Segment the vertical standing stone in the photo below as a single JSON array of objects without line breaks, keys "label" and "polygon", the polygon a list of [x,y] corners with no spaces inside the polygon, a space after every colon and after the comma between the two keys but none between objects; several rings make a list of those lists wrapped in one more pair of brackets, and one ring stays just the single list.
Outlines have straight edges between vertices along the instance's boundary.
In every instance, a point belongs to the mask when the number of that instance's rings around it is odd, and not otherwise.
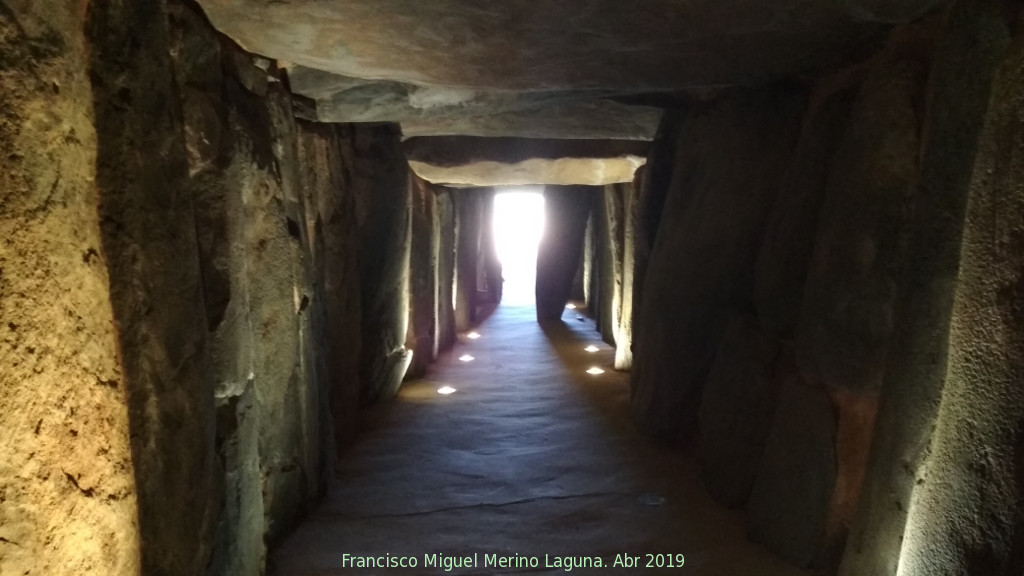
[{"label": "vertical standing stone", "polygon": [[142,573],[200,575],[211,551],[218,490],[212,381],[207,344],[207,318],[203,299],[193,202],[187,185],[188,167],[177,109],[172,103],[177,98],[169,56],[165,13],[146,4],[91,3],[85,28],[90,50],[89,74],[92,81],[96,131],[96,184],[100,190],[103,247],[111,282],[110,297],[118,330],[123,379],[127,393],[139,507]]},{"label": "vertical standing stone", "polygon": [[640,181],[636,211],[636,219],[633,305],[634,313],[634,332],[639,333],[643,315],[641,311],[644,297],[644,288],[650,259],[673,175],[676,147],[679,141],[679,134],[685,119],[685,112],[678,110],[668,110],[663,116],[648,155],[647,163],[637,172]]},{"label": "vertical standing stone", "polygon": [[846,389],[862,392],[876,392],[881,384],[890,335],[895,321],[896,292],[905,257],[913,188],[918,168],[920,122],[916,109],[921,97],[927,64],[912,58],[896,58],[872,69],[854,102],[849,124],[832,161],[804,293],[796,335],[798,358],[803,369],[815,380]]},{"label": "vertical standing stone", "polygon": [[781,175],[798,132],[803,93],[786,85],[753,90],[736,90],[725,93],[718,100],[690,113],[679,133],[675,170],[646,274],[635,340],[635,355],[632,373],[632,407],[638,424],[653,434],[689,442],[696,428],[700,399],[715,353],[732,310],[747,308],[752,297],[754,267],[769,209],[773,205]]},{"label": "vertical standing stone", "polygon": [[859,509],[839,572],[841,576],[868,574],[896,575],[913,490],[919,479],[919,469],[931,437],[946,375],[949,327],[962,249],[961,243],[964,217],[979,135],[984,122],[998,59],[1009,44],[1010,30],[1001,1],[957,1],[949,11],[930,75],[927,139],[924,143],[919,180],[916,187],[907,266],[899,297],[899,311],[888,356],[867,476]]},{"label": "vertical standing stone", "polygon": [[429,184],[413,175],[412,180],[413,201],[412,206],[412,245],[410,263],[410,320],[406,347],[413,351],[412,362],[406,377],[419,377],[425,374],[428,366],[436,357],[437,344],[438,284],[437,252],[440,241],[435,204],[435,195]]},{"label": "vertical standing stone", "polygon": [[600,190],[585,186],[549,186],[544,189],[545,211],[545,229],[538,248],[536,290],[537,317],[539,322],[559,320],[569,299],[576,268],[580,263],[588,217],[590,212],[593,195]]},{"label": "vertical standing stone", "polygon": [[632,350],[633,338],[635,265],[636,244],[640,181],[639,173],[636,181],[622,186],[623,192],[622,255],[621,273],[618,279],[620,294],[618,306],[618,322],[616,334],[616,347],[614,364],[615,370],[631,370],[633,362]]},{"label": "vertical standing stone", "polygon": [[730,507],[739,507],[745,504],[753,486],[772,424],[778,395],[778,384],[775,378],[775,363],[779,350],[777,342],[763,334],[754,320],[737,314],[729,323],[705,386],[699,413],[699,457],[701,476],[708,491],[716,500]]},{"label": "vertical standing stone", "polygon": [[[131,25],[132,14],[97,13],[87,31],[94,37],[110,22],[119,38],[99,38],[99,47],[88,43],[84,6],[50,0],[0,4],[0,243],[0,495],[0,569],[6,574],[60,574],[72,569],[83,576],[140,573],[139,510],[130,432],[144,429],[136,421],[139,411],[129,412],[129,384],[145,391],[147,383],[139,382],[140,364],[161,362],[158,355],[147,360],[120,356],[121,335],[116,320],[129,316],[128,301],[114,302],[109,295],[112,280],[122,292],[135,277],[111,279],[109,268],[128,271],[126,237],[108,253],[99,201],[128,193],[120,187],[140,176],[138,163],[151,159],[147,154],[122,167],[125,178],[114,178],[115,158],[126,151],[117,141],[106,137],[128,129],[136,113],[104,131],[103,182],[98,181],[96,105],[107,120],[114,114],[114,106],[94,101],[89,73],[96,65],[91,50],[113,53],[123,30],[122,19]],[[163,192],[186,201],[180,210],[188,214],[188,203],[177,186],[181,181],[181,155],[171,144],[171,160],[156,158],[154,169],[171,173],[173,180],[150,191],[136,184],[129,190],[153,202]],[[159,46],[132,59],[111,63],[101,71],[107,80],[122,72],[130,88],[138,85],[136,65],[162,52]],[[196,398],[202,374],[192,370],[202,359],[184,356],[182,390],[187,405]],[[148,145],[161,141],[144,128],[169,125],[168,118],[140,115],[149,124],[140,131]],[[150,541],[164,534],[176,540],[182,534],[169,526],[164,533],[147,519],[145,537]],[[176,293],[187,309],[204,314],[197,301],[187,301],[195,282]],[[203,508],[207,505],[190,491],[170,496]],[[159,15],[136,14],[147,29],[159,24]],[[192,445],[200,458],[208,452],[204,436]],[[193,512],[179,511],[175,517],[197,527]],[[205,317],[181,320],[186,327],[205,326]],[[168,95],[167,84],[155,82],[156,100]],[[136,454],[153,470],[153,455],[147,451]],[[200,468],[194,478],[204,487],[211,487]],[[185,281],[197,272],[194,264],[186,261]],[[195,241],[191,233],[183,230],[183,246]],[[194,411],[199,422],[205,423],[207,414]],[[161,434],[161,448],[174,443]],[[184,348],[193,343],[188,335],[182,336]],[[145,503],[147,515],[154,512],[151,501]],[[193,535],[185,544],[199,546]],[[172,472],[186,476],[198,470]],[[139,102],[152,112],[149,101]]]},{"label": "vertical standing stone", "polygon": [[483,262],[483,274],[485,281],[487,298],[486,303],[495,304],[501,302],[503,286],[502,266],[498,257],[494,231],[494,205],[495,189],[490,189],[482,193],[482,206],[480,251]]},{"label": "vertical standing stone", "polygon": [[757,264],[754,298],[759,319],[768,333],[784,339],[792,339],[798,321],[822,203],[825,197],[829,168],[847,125],[859,78],[848,74],[837,80],[830,81],[816,87],[804,120],[799,141],[780,187],[779,195],[767,224]]},{"label": "vertical standing stone", "polygon": [[355,131],[356,176],[361,185],[361,200],[364,217],[361,227],[362,330],[361,402],[365,404],[392,397],[398,389],[411,359],[409,352],[404,346],[408,323],[408,275],[411,244],[411,190],[408,166],[402,151],[397,127],[388,125],[376,127],[361,127]]},{"label": "vertical standing stone", "polygon": [[449,349],[456,340],[455,302],[457,222],[455,202],[452,191],[443,189],[438,191],[436,202],[439,233],[439,242],[437,250],[439,293],[438,300],[438,345],[439,351]]},{"label": "vertical standing stone", "polygon": [[481,269],[481,256],[482,191],[475,189],[462,189],[453,192],[457,214],[456,284],[455,317],[456,330],[462,332],[470,329],[476,323],[479,306],[479,296]]},{"label": "vertical standing stone", "polygon": [[798,566],[807,567],[819,562],[824,550],[830,504],[836,481],[836,419],[830,399],[823,390],[809,386],[795,378],[790,378],[784,385],[750,497],[748,509],[751,538]]}]

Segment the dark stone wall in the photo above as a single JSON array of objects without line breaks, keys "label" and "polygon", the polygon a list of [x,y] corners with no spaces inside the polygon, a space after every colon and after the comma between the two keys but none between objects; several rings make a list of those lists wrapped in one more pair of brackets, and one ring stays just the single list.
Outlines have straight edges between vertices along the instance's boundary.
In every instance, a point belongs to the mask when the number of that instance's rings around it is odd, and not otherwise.
[{"label": "dark stone wall", "polygon": [[693,109],[678,132],[674,170],[655,242],[646,269],[640,307],[634,311],[638,328],[634,335],[634,364],[632,373],[633,409],[639,426],[656,434],[685,442],[693,440],[703,386],[731,311],[749,309],[752,296],[754,267],[765,222],[777,192],[782,172],[798,134],[803,96],[801,90],[784,86],[752,91],[731,91],[713,102]]},{"label": "dark stone wall", "polygon": [[621,191],[615,186],[604,186],[596,196],[593,211],[595,253],[596,257],[597,289],[596,309],[592,310],[596,318],[596,326],[604,341],[612,346],[616,346],[616,334],[618,326],[619,303],[621,302],[622,256],[622,219],[623,211]]},{"label": "dark stone wall", "polygon": [[839,76],[816,87],[805,115],[798,144],[788,165],[767,225],[758,258],[755,281],[754,299],[757,315],[766,330],[781,339],[792,339],[799,317],[809,268],[830,166],[849,119],[850,109],[862,76],[855,72]]},{"label": "dark stone wall", "polygon": [[483,222],[483,191],[476,189],[459,189],[451,192],[455,207],[457,223],[456,244],[455,326],[457,332],[467,331],[477,322],[480,304],[479,291],[486,286],[480,280],[483,264],[481,256],[481,238]]},{"label": "dark stone wall", "polygon": [[801,306],[795,341],[801,366],[808,377],[841,388],[862,392],[876,391],[880,387],[889,340],[895,316],[896,291],[907,252],[907,225],[912,211],[911,196],[917,171],[917,158],[921,128],[918,109],[922,104],[927,61],[894,53],[892,60],[874,66],[865,79],[854,101],[846,129],[832,157]]},{"label": "dark stone wall", "polygon": [[573,281],[582,258],[585,234],[594,196],[600,193],[600,188],[584,186],[549,186],[544,188],[545,214],[545,229],[538,247],[536,289],[536,306],[538,322],[559,321],[570,298]]},{"label": "dark stone wall", "polygon": [[[1011,329],[1005,323],[1008,317],[979,310],[975,303],[994,297],[999,275],[1009,273],[1012,265],[1003,252],[1010,244],[981,248],[963,236],[969,196],[978,198],[980,213],[991,209],[992,185],[1011,174],[1001,159],[997,169],[993,161],[1013,155],[1013,139],[1000,139],[994,123],[1008,121],[1021,90],[1001,81],[1016,64],[1009,52],[1015,14],[1008,2],[956,2],[940,20],[941,31],[930,74],[925,140],[921,154],[921,167],[914,193],[915,212],[910,224],[909,259],[900,292],[898,310],[883,383],[868,471],[859,508],[839,574],[895,574],[901,562],[921,574],[982,574],[1011,573],[1013,521],[1007,517],[1020,514],[1021,506],[1005,493],[990,502],[1002,509],[984,529],[986,544],[969,545],[964,534],[978,529],[987,516],[974,497],[985,486],[1006,486],[1019,478],[1007,450],[1006,432],[1014,426],[1000,414],[1017,401],[1019,391],[1003,397],[993,393],[1004,380],[995,374],[1013,365],[1014,354],[994,343],[988,326],[1002,326],[1006,336],[997,337],[1010,347],[1022,330],[1019,318]],[[987,413],[978,420],[983,433],[961,427],[952,440],[948,426],[977,410],[977,404],[959,405],[965,370],[973,372],[970,381]],[[987,342],[995,373],[974,363],[980,343]],[[970,238],[982,238],[995,221],[984,222],[969,220]],[[963,487],[940,503],[934,497],[943,491],[931,485],[948,482]],[[987,337],[966,330],[966,325],[986,326]],[[1004,193],[1009,216],[1014,194]],[[961,413],[959,417],[940,418],[940,403],[945,414]],[[979,474],[963,473],[980,465],[986,471]],[[934,467],[928,465],[928,455],[940,455]],[[1002,101],[990,112],[994,94]],[[951,332],[954,319],[961,328]],[[982,129],[988,126],[982,147]],[[984,273],[977,267],[991,265]]]},{"label": "dark stone wall", "polygon": [[413,353],[412,361],[406,374],[405,378],[420,377],[426,374],[427,368],[436,359],[438,351],[438,316],[439,312],[438,253],[440,248],[441,234],[434,190],[429,184],[414,176],[412,180],[412,244],[410,262],[410,316],[406,345]]},{"label": "dark stone wall", "polygon": [[455,342],[457,337],[454,302],[456,277],[457,211],[453,191],[439,189],[436,196],[437,218],[439,230],[439,241],[437,252],[439,292],[438,301],[438,350],[448,350]]},{"label": "dark stone wall", "polygon": [[399,130],[396,126],[358,127],[355,132],[355,177],[366,194],[359,196],[358,210],[360,215],[360,274],[362,289],[362,350],[360,374],[361,385],[360,400],[366,404],[393,397],[400,385],[412,358],[405,346],[409,309],[408,303],[412,197],[410,181],[411,175],[401,147]]},{"label": "dark stone wall", "polygon": [[[813,80],[806,105],[795,90],[783,106],[784,89],[725,90],[664,121],[661,133],[676,136],[655,142],[639,190],[634,256],[635,348],[633,405],[641,427],[695,445],[704,482],[716,500],[746,510],[750,536],[793,564],[841,574],[1010,574],[1020,570],[1023,559],[1020,457],[1020,406],[1021,348],[1019,216],[1021,126],[1019,6],[993,1],[957,2],[941,14],[891,30],[886,47],[863,63]],[[591,239],[599,260],[603,235],[598,221]],[[668,195],[661,210],[651,198],[660,183]],[[603,310],[601,280],[591,298]],[[644,243],[653,229],[656,239],[649,253]]]},{"label": "dark stone wall", "polygon": [[585,236],[582,266],[574,280],[574,291],[579,280],[581,290],[585,278],[587,287],[583,295],[604,341],[616,348],[614,367],[618,370],[629,370],[632,365],[633,306],[635,255],[637,248],[635,243],[639,198],[639,182],[602,187],[600,194],[595,197]]},{"label": "dark stone wall", "polygon": [[[408,173],[394,127],[349,127],[298,123],[283,72],[215,33],[188,2],[120,4],[100,1],[79,12],[54,2],[0,6],[0,141],[7,152],[0,161],[0,225],[14,251],[0,250],[0,303],[7,332],[0,351],[16,368],[2,371],[0,489],[19,512],[4,515],[2,539],[18,542],[16,554],[5,553],[3,567],[19,573],[57,573],[74,564],[80,574],[258,574],[264,570],[266,546],[281,538],[325,489],[339,448],[351,440],[359,395],[382,397],[393,391],[405,372],[393,359],[404,355],[409,259]],[[31,461],[65,471],[44,482],[20,483],[9,468]],[[57,333],[73,355],[65,357],[46,343]],[[58,409],[37,415],[30,406],[49,406],[60,397]]]},{"label": "dark stone wall", "polygon": [[482,265],[481,271],[484,294],[484,303],[494,305],[501,302],[504,282],[501,263],[498,257],[496,240],[494,232],[494,201],[496,189],[490,188],[483,192],[480,237]]},{"label": "dark stone wall", "polygon": [[169,52],[169,40],[165,12],[142,4],[90,3],[84,26],[90,48],[89,75],[91,81],[96,135],[96,173],[103,253],[110,280],[110,298],[117,327],[121,364],[120,371],[128,406],[140,543],[141,572],[147,574],[201,574],[209,557],[222,490],[215,444],[214,382],[211,377],[202,277],[199,263],[193,200],[188,183],[188,166]]},{"label": "dark stone wall", "polygon": [[664,112],[657,133],[649,151],[646,164],[638,172],[635,242],[633,253],[634,264],[633,269],[634,284],[633,301],[633,328],[636,333],[640,332],[642,320],[639,312],[641,308],[650,256],[653,249],[673,175],[676,147],[679,140],[679,133],[686,117],[686,110],[670,109]]},{"label": "dark stone wall", "polygon": [[[1024,389],[1024,250],[1024,108],[1024,36],[1018,34],[999,59],[969,185],[958,281],[951,314],[948,365],[930,449],[917,474],[926,480],[914,486],[900,562],[910,570],[926,574],[1015,574],[1024,570]],[[990,35],[1008,23],[991,17],[977,20],[979,12],[974,17]]]}]

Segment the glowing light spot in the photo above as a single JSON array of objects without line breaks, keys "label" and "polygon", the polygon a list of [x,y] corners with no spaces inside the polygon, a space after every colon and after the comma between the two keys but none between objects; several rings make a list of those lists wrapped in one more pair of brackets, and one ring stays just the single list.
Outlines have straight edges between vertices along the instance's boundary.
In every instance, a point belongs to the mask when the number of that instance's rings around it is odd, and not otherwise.
[{"label": "glowing light spot", "polygon": [[602,374],[605,372],[603,369],[596,367],[592,367],[587,370],[587,373],[594,375],[597,375]]},{"label": "glowing light spot", "polygon": [[502,304],[514,306],[532,306],[535,302],[536,266],[538,246],[544,227],[544,200],[541,187],[505,188],[509,191],[494,195],[493,226],[495,249],[502,266],[502,274],[505,280],[502,293]]},{"label": "glowing light spot", "polygon": [[570,310],[574,310],[576,309],[576,305],[572,303],[568,303],[565,308]]},{"label": "glowing light spot", "polygon": [[585,351],[590,353],[594,353],[599,351],[599,348],[594,345],[589,345],[584,349]]},{"label": "glowing light spot", "polygon": [[474,360],[475,359],[472,355],[466,354],[464,355],[459,357],[459,360],[463,362],[470,362]]},{"label": "glowing light spot", "polygon": [[443,386],[437,390],[437,393],[443,395],[448,395],[453,393],[456,392],[456,389],[450,386],[445,385],[447,386]]},{"label": "glowing light spot", "polygon": [[467,334],[468,338],[473,340],[478,339],[482,336],[479,333],[475,332],[471,332]]}]

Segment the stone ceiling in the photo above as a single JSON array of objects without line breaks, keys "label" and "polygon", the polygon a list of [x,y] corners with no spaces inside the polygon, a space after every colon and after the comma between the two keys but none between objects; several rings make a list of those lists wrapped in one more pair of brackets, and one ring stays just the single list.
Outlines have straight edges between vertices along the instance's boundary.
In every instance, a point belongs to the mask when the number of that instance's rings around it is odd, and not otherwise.
[{"label": "stone ceiling", "polygon": [[918,18],[943,0],[642,0],[631,2],[606,0],[199,0],[214,25],[248,50],[275,59],[289,69],[292,90],[311,101],[302,114],[312,120],[334,122],[400,122],[407,137],[459,136],[632,141],[652,139],[661,112],[657,109],[616,103],[608,98],[727,85],[760,83],[841,63],[870,44],[888,24]]}]

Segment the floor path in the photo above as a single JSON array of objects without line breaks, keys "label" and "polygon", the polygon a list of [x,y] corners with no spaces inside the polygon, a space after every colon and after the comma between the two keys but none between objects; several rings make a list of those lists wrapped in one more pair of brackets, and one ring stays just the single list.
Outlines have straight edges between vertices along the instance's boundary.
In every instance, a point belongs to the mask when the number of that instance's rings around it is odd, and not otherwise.
[{"label": "floor path", "polygon": [[[592,322],[566,310],[565,323],[544,330],[535,322],[532,308],[501,307],[478,328],[480,339],[461,338],[455,349],[435,364],[428,379],[407,383],[396,401],[368,412],[365,432],[343,461],[336,484],[323,504],[271,555],[271,576],[318,576],[352,574],[565,574],[567,563],[600,559],[605,569],[572,568],[573,574],[691,574],[695,576],[803,576],[746,539],[741,517],[714,504],[703,489],[691,460],[635,432],[628,415],[628,375],[611,370],[614,351],[600,340]],[[351,558],[415,559],[417,568],[357,568]],[[666,566],[684,557],[683,568],[646,568],[649,554]],[[475,557],[475,566],[445,570],[464,556]],[[500,557],[510,558],[511,568],[484,565]],[[626,558],[638,560],[635,567],[612,566]],[[594,365],[607,371],[596,376],[585,371]],[[443,385],[457,389],[450,395],[437,394]],[[583,349],[590,344],[600,349],[592,354]],[[537,567],[526,565],[534,557]]]}]

